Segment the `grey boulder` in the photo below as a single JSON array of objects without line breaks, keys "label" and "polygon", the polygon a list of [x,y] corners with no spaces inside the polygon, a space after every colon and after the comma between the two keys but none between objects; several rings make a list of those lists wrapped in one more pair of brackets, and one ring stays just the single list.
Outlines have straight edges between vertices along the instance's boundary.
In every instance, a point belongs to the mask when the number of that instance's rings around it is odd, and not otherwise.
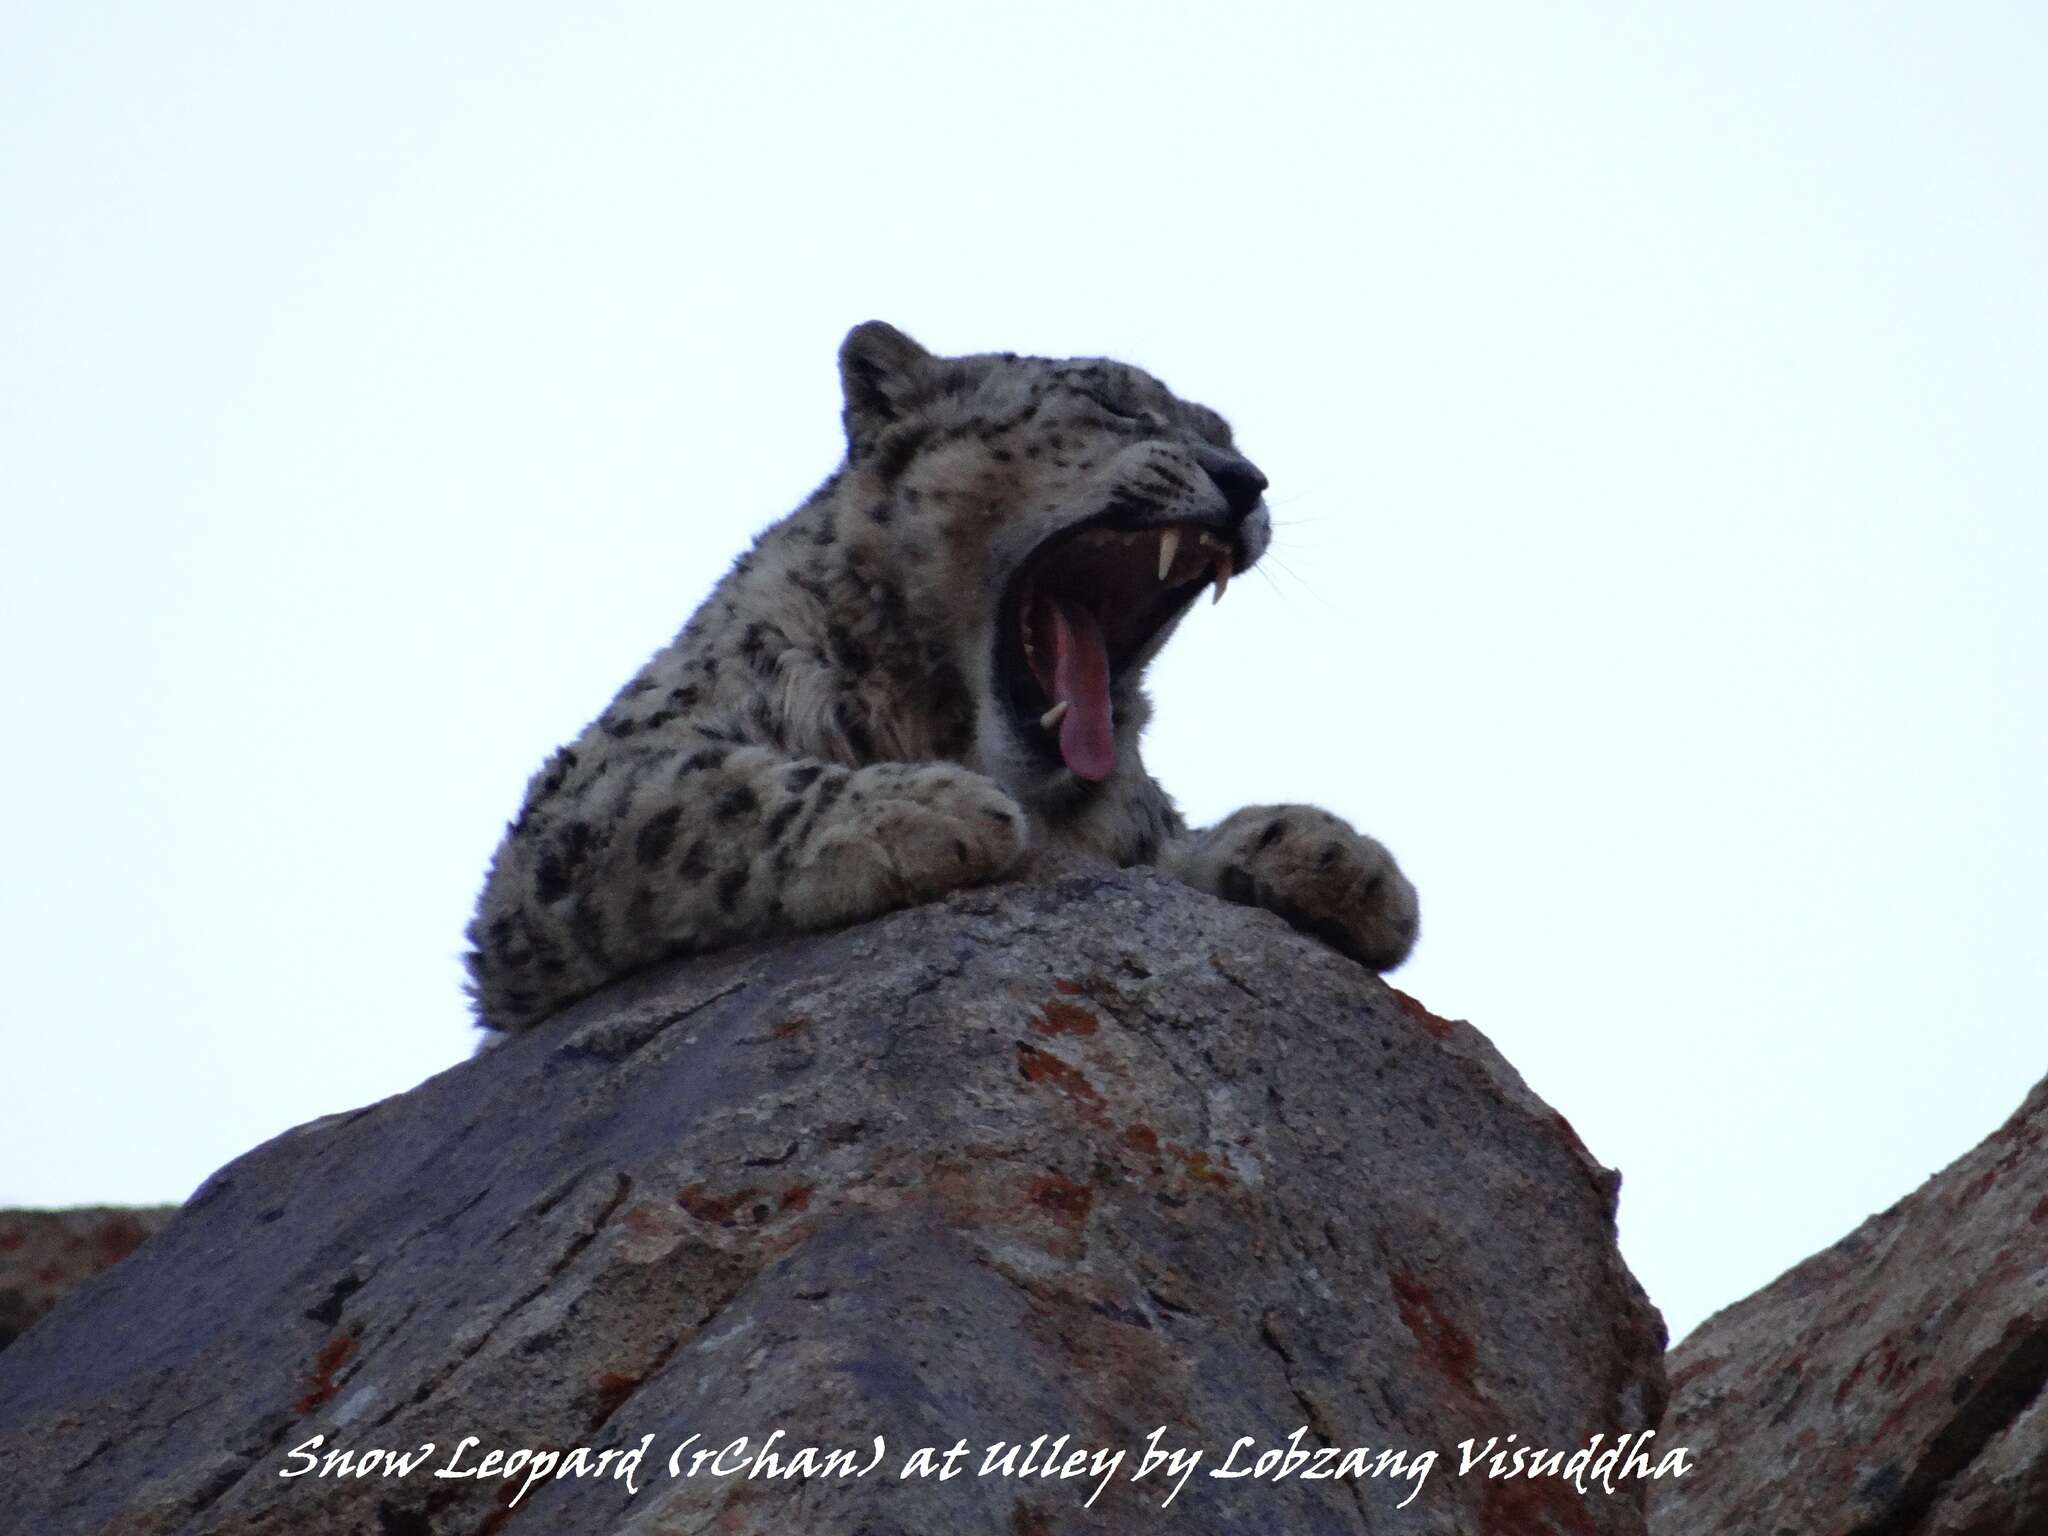
[{"label": "grey boulder", "polygon": [[[1644,1483],[1460,1473],[1460,1441],[1580,1450],[1655,1426],[1663,1406],[1663,1330],[1613,1242],[1617,1181],[1472,1027],[1441,1019],[1278,919],[1136,872],[979,890],[845,931],[649,971],[392,1099],[292,1131],[227,1166],[132,1260],[88,1282],[0,1357],[0,1481],[21,1530],[244,1533],[613,1532],[1639,1532]],[[462,1476],[494,1449],[560,1457],[547,1477]],[[1287,1456],[1364,1447],[1377,1470],[1339,1479]],[[1203,1453],[1180,1489],[1168,1467],[1138,1473],[1147,1449]],[[373,1454],[433,1445],[409,1471]],[[622,1481],[620,1452],[645,1444],[644,1460]]]},{"label": "grey boulder", "polygon": [[2038,1536],[2048,1533],[2048,1080],[2042,1081],[2001,1129],[1913,1193],[1756,1294],[1713,1316],[1671,1353],[1672,1400],[1663,1432],[1695,1449],[1697,1470],[1681,1482],[1656,1485],[1651,1528],[1662,1536],[1792,1532],[1805,1536]]}]

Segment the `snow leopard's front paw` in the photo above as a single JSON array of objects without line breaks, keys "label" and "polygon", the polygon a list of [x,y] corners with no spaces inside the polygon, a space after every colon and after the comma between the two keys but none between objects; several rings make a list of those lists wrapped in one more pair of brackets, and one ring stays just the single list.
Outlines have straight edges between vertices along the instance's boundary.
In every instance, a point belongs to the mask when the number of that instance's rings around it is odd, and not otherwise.
[{"label": "snow leopard's front paw", "polygon": [[1416,891],[1384,847],[1327,812],[1307,805],[1246,807],[1191,841],[1177,871],[1183,879],[1232,901],[1267,908],[1378,972],[1392,969],[1408,957],[1419,929]]},{"label": "snow leopard's front paw", "polygon": [[802,927],[830,927],[928,901],[957,888],[996,879],[1017,865],[1025,847],[1028,820],[1022,808],[990,778],[950,764],[877,764],[851,773],[825,821],[812,832],[785,905],[790,917]]}]

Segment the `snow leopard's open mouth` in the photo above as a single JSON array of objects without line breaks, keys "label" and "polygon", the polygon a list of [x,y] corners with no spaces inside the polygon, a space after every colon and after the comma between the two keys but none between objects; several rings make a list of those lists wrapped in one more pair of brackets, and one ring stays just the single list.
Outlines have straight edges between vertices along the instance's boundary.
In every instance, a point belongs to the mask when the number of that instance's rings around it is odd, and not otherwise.
[{"label": "snow leopard's open mouth", "polygon": [[1120,677],[1149,661],[1172,626],[1203,588],[1213,585],[1217,599],[1244,563],[1234,535],[1190,521],[1136,530],[1102,518],[1049,539],[1025,563],[1005,594],[997,645],[996,668],[1020,733],[1084,781],[1106,779],[1116,767],[1112,692]]}]

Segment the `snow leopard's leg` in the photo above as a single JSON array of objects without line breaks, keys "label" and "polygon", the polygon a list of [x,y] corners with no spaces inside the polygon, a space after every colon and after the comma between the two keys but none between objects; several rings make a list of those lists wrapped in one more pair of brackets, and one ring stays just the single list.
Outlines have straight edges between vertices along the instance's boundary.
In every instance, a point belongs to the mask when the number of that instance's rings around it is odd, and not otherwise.
[{"label": "snow leopard's leg", "polygon": [[1018,862],[1028,833],[1025,812],[991,780],[947,763],[884,763],[856,769],[692,735],[671,746],[608,751],[582,779],[559,759],[540,775],[494,862],[470,936],[472,987],[483,1022],[499,1029],[523,1029],[618,976],[668,956],[705,950],[770,933],[833,926],[934,898],[950,889],[994,878]]},{"label": "snow leopard's leg", "polygon": [[1378,972],[1395,968],[1410,954],[1419,928],[1416,892],[1385,848],[1326,811],[1302,805],[1244,807],[1210,829],[1189,832],[1168,842],[1159,854],[1159,867],[1189,884],[1235,902],[1269,909]]}]

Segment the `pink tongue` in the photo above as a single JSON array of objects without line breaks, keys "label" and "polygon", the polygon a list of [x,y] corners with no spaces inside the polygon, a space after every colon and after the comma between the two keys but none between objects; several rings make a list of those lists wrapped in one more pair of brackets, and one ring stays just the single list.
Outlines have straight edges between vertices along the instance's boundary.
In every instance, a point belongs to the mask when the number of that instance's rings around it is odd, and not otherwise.
[{"label": "pink tongue", "polygon": [[1115,751],[1109,695],[1109,669],[1103,635],[1092,611],[1079,603],[1070,605],[1056,597],[1042,596],[1052,615],[1053,672],[1052,689],[1055,704],[1065,702],[1069,707],[1059,726],[1060,751],[1067,766],[1077,777],[1095,782],[1108,777],[1115,767]]}]

